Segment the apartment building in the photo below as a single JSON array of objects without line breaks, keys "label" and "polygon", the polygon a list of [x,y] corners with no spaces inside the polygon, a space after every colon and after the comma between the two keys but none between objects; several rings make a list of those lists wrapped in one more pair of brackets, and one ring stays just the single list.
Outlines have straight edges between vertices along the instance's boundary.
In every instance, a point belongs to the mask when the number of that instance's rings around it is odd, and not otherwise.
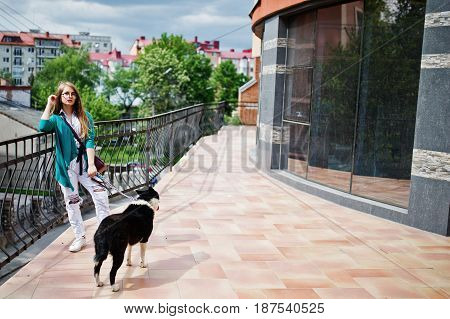
[{"label": "apartment building", "polygon": [[89,56],[90,61],[96,64],[104,71],[108,73],[114,73],[117,68],[126,68],[131,67],[131,65],[137,57],[136,55],[130,55],[122,54],[121,52],[115,49],[110,52],[106,53],[95,53],[91,52]]},{"label": "apartment building", "polygon": [[252,49],[247,49],[240,52],[234,50],[233,48],[228,51],[220,51],[220,63],[230,60],[236,68],[238,72],[252,78],[254,71],[254,65],[255,63],[252,57]]},{"label": "apartment building", "polygon": [[43,68],[45,60],[54,58],[60,55],[60,47],[63,45],[70,47],[79,47],[80,43],[73,40],[70,35],[50,34],[49,32],[41,33],[33,31],[29,32],[14,32],[0,31],[0,70],[12,74],[13,85],[18,86],[26,86],[30,85],[31,76],[34,75]]},{"label": "apartment building", "polygon": [[130,55],[134,55],[137,56],[145,46],[150,45],[152,42],[152,40],[146,39],[145,36],[141,36],[135,40],[130,50]]},{"label": "apartment building", "polygon": [[79,42],[82,46],[88,48],[89,52],[98,53],[108,53],[112,51],[112,44],[110,36],[102,36],[92,35],[88,32],[79,32],[79,35],[71,35],[72,40]]},{"label": "apartment building", "polygon": [[199,41],[197,36],[195,36],[193,41],[188,41],[196,46],[197,52],[204,54],[209,57],[214,68],[224,61],[229,60],[233,63],[237,71],[250,77],[252,77],[254,70],[254,60],[252,57],[252,49],[247,49],[240,52],[231,49],[227,51],[220,51],[220,41],[215,40],[213,41]]}]

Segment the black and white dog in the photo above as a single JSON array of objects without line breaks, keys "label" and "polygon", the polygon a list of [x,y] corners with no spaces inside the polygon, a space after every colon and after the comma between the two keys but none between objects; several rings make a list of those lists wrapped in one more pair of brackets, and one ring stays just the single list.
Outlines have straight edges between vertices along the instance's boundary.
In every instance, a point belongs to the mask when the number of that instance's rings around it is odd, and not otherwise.
[{"label": "black and white dog", "polygon": [[103,262],[107,257],[109,252],[112,255],[113,263],[110,273],[110,283],[114,292],[120,290],[120,285],[115,283],[116,274],[123,262],[125,252],[128,245],[127,265],[131,266],[131,254],[132,246],[139,242],[141,256],[140,267],[145,268],[145,255],[147,243],[153,229],[153,223],[155,211],[159,209],[159,194],[152,187],[147,190],[138,191],[138,199],[130,203],[123,213],[111,215],[102,220],[94,236],[95,248],[95,255],[94,260],[95,264],[94,271],[94,275],[98,288],[104,285],[99,279],[100,269]]}]

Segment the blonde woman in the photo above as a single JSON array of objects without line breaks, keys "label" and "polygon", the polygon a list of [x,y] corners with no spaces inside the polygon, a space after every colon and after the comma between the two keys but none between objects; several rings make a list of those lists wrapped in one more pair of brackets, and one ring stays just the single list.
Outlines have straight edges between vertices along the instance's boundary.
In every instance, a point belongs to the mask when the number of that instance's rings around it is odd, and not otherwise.
[{"label": "blonde woman", "polygon": [[[89,192],[92,197],[95,206],[98,224],[109,215],[109,203],[107,190],[90,179],[98,174],[94,164],[95,150],[94,140],[95,134],[92,116],[84,110],[80,96],[75,86],[69,82],[61,82],[55,95],[50,95],[39,124],[39,130],[46,133],[55,132],[56,138],[55,148],[56,152],[56,173],[55,178],[61,186],[70,223],[75,235],[75,239],[68,249],[72,252],[79,252],[86,244],[85,230],[81,214],[80,207],[82,200],[78,191],[78,183],[82,184]],[[84,143],[79,143],[74,136],[75,132]],[[73,127],[73,132],[69,126]]]}]

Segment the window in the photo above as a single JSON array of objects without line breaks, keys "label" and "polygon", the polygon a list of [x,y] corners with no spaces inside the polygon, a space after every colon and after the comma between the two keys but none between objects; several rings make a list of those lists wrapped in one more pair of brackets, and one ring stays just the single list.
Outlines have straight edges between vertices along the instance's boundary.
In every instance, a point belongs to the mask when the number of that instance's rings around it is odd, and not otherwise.
[{"label": "window", "polygon": [[359,67],[360,39],[357,35],[357,27],[354,20],[342,18],[342,11],[348,16],[348,7],[363,7],[362,0],[317,10],[315,61],[314,72],[314,85],[313,104],[311,114],[311,135],[308,174],[308,179],[345,191],[350,191],[350,183],[352,163],[352,151],[354,136],[355,119],[358,83]]},{"label": "window", "polygon": [[3,36],[2,42],[14,42],[18,43],[22,42],[21,38],[17,36],[5,36],[4,38]]},{"label": "window", "polygon": [[35,48],[31,47],[29,48],[28,49],[29,54],[30,53],[34,53],[34,49]]},{"label": "window", "polygon": [[6,48],[6,53],[9,53],[9,48]]},{"label": "window", "polygon": [[22,79],[20,78],[14,78],[13,81],[14,85],[22,85]]},{"label": "window", "polygon": [[[408,205],[417,100],[422,48],[418,43],[423,43],[423,23],[426,0],[367,0],[348,2],[302,13],[287,19],[288,43],[284,89],[283,138],[285,142],[281,156],[281,167],[309,180],[350,193],[403,207]],[[410,21],[423,21],[413,25]]]},{"label": "window", "polygon": [[14,48],[14,52],[13,54],[17,56],[22,55],[22,49],[20,48]]},{"label": "window", "polygon": [[9,63],[9,57],[3,57],[3,62]]},{"label": "window", "polygon": [[[405,207],[408,206],[414,136],[422,47],[424,27],[423,23],[426,0],[399,1],[385,0],[386,7],[381,10],[384,14],[380,15],[380,4],[373,1],[366,1],[364,23],[362,55],[370,55],[370,59],[364,60],[361,71],[361,81],[359,93],[359,105],[353,178],[352,183],[352,193]],[[383,50],[371,51],[383,45]],[[411,24],[412,19],[421,23]],[[403,30],[400,34],[397,30]]]}]

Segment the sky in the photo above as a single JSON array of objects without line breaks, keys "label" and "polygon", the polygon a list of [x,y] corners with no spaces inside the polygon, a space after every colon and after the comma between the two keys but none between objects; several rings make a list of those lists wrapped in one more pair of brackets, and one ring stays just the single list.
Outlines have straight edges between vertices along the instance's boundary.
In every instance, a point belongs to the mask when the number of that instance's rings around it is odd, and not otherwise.
[{"label": "sky", "polygon": [[[135,39],[143,35],[149,39],[158,37],[164,32],[182,35],[185,39],[192,40],[197,34],[199,41],[219,39],[221,49],[228,50],[232,48],[239,50],[251,48],[251,21],[248,14],[253,6],[253,0],[0,0],[0,30],[27,31],[38,26],[51,33],[74,34],[81,32],[89,32],[93,35],[102,35],[111,36],[113,45],[124,54],[128,53]],[[226,34],[241,27],[241,30]],[[26,17],[29,21],[19,15]]]}]

